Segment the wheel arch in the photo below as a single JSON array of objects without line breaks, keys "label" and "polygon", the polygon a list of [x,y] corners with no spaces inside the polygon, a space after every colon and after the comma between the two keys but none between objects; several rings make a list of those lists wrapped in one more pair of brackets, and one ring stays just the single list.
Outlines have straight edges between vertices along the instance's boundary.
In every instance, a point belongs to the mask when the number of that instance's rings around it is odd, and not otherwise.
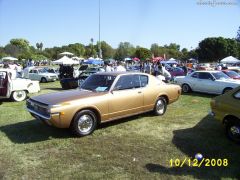
[{"label": "wheel arch", "polygon": [[226,115],[223,120],[223,124],[225,125],[230,122],[239,121],[240,123],[240,119],[237,117],[233,115]]},{"label": "wheel arch", "polygon": [[167,95],[166,94],[162,94],[161,96],[160,94],[158,98],[162,97],[166,99],[166,103],[169,104],[169,99]]},{"label": "wheel arch", "polygon": [[74,115],[71,121],[70,126],[71,126],[74,120],[74,119],[79,112],[85,110],[90,110],[91,111],[96,115],[97,119],[97,124],[99,125],[101,122],[101,115],[99,114],[101,114],[99,110],[95,107],[94,107],[88,106],[90,107],[85,107],[77,110]]}]

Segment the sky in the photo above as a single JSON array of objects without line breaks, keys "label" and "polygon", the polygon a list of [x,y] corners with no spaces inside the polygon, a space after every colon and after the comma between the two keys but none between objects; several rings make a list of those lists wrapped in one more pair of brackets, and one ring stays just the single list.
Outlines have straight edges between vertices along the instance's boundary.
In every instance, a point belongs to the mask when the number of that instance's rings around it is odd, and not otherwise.
[{"label": "sky", "polygon": [[[192,49],[196,48],[201,40],[208,37],[216,37],[235,38],[240,24],[240,0],[164,0],[100,0],[101,28],[101,41],[105,41],[115,49],[120,42],[129,42],[135,46],[138,45],[142,47],[150,48],[151,44],[156,43],[162,46],[171,43],[177,43],[183,48]],[[99,38],[99,0],[0,0],[0,46],[5,46],[13,38],[24,38],[28,40],[32,46],[38,42],[42,42],[45,48],[50,47],[67,45],[71,43],[81,43],[86,45],[90,43],[90,39],[93,38],[95,44]]]}]

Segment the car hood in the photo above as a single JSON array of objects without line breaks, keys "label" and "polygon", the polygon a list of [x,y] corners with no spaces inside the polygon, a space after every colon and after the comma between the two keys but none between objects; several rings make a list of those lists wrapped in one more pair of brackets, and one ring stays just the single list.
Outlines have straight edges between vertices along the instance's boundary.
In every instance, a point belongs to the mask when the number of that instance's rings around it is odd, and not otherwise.
[{"label": "car hood", "polygon": [[39,73],[39,75],[44,76],[57,76],[57,74],[53,73]]},{"label": "car hood", "polygon": [[56,92],[47,94],[39,95],[40,96],[31,97],[31,99],[45,104],[51,105],[55,105],[75,100],[86,98],[100,96],[107,93],[108,92],[96,92],[85,90],[77,89],[75,90],[69,90],[60,92]]}]

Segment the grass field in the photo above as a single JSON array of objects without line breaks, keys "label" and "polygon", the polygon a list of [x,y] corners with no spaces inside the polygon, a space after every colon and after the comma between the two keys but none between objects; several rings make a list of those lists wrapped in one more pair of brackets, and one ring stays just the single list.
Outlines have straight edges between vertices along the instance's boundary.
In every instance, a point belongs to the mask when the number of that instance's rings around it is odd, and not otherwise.
[{"label": "grass field", "polygon": [[[210,99],[214,96],[194,93],[184,95],[175,103],[169,105],[166,114],[161,117],[156,117],[149,113],[101,125],[92,135],[86,137],[80,138],[73,137],[68,130],[59,129],[47,126],[31,117],[29,113],[25,110],[25,102],[13,102],[6,100],[0,102],[0,178],[7,179],[68,179],[72,178],[77,179],[203,179],[232,179],[240,179],[240,146],[229,141],[225,138],[223,126],[208,115]],[[181,159],[194,157],[195,153],[202,153],[205,158],[215,159],[224,158],[228,159],[228,167],[190,167],[186,164],[182,167],[170,167],[169,161],[176,158]],[[59,82],[41,84],[42,93],[53,92],[61,89]]]}]

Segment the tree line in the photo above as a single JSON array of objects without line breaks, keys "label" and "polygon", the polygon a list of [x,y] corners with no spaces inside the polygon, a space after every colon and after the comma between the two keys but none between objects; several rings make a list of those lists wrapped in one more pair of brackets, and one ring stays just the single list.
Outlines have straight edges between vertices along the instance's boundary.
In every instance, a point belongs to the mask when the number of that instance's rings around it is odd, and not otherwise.
[{"label": "tree line", "polygon": [[[120,42],[117,48],[112,48],[106,41],[101,41],[101,45],[102,55],[103,59],[108,59],[112,58],[118,60],[122,60],[128,57],[136,57],[142,60],[150,59],[153,57],[159,57],[172,58],[179,59],[183,61],[193,58],[197,59],[201,62],[215,62],[225,57],[230,55],[235,57],[240,58],[240,27],[239,27],[236,38],[212,37],[206,38],[199,43],[197,48],[189,50],[186,48],[181,49],[179,45],[175,43],[171,43],[168,45],[161,46],[156,43],[153,43],[150,48],[150,49],[138,46],[134,46],[128,42]],[[66,51],[73,53],[77,56],[86,58],[91,57],[96,57],[99,53],[99,41],[95,45],[93,38],[90,39],[90,43],[86,45],[79,43],[70,44],[65,46],[48,48],[44,48],[44,44],[42,42],[38,42],[35,46],[31,45],[28,40],[20,38],[16,39],[11,39],[7,45],[3,47],[0,46],[0,58],[7,56],[12,56],[17,58],[21,60],[24,59],[29,59],[40,60],[47,59],[54,60],[58,58],[59,53]]]}]

